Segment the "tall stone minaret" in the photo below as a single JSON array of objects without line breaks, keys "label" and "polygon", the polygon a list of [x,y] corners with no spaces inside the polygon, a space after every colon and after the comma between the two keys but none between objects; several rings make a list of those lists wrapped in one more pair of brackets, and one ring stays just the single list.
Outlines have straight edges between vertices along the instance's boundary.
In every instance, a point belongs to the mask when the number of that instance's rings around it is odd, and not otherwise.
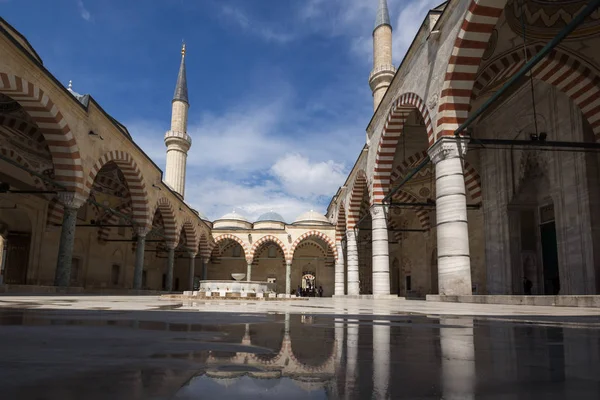
[{"label": "tall stone minaret", "polygon": [[387,3],[387,0],[379,0],[374,32],[373,33],[373,69],[369,77],[369,84],[373,93],[374,103],[374,110],[378,110],[377,109],[394,76],[396,70],[392,62],[392,30]]},{"label": "tall stone minaret", "polygon": [[190,137],[187,133],[187,128],[188,110],[189,106],[185,62],[186,49],[184,43],[181,51],[182,57],[177,82],[172,103],[172,112],[171,129],[166,132],[164,140],[167,147],[167,153],[165,181],[169,186],[183,198],[185,189],[186,165],[187,153],[191,146],[192,142]]}]

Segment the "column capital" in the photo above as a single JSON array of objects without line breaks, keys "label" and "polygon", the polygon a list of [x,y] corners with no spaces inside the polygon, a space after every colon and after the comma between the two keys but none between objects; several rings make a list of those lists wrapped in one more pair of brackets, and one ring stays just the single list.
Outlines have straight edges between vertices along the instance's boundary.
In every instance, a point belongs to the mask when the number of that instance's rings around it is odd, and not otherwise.
[{"label": "column capital", "polygon": [[247,257],[246,259],[246,263],[249,265],[253,263],[253,258],[251,258]]},{"label": "column capital", "polygon": [[166,242],[165,244],[167,248],[167,249],[172,250],[173,250],[177,247],[177,243],[173,242]]},{"label": "column capital", "polygon": [[471,139],[463,137],[458,137],[443,136],[434,143],[427,151],[429,156],[434,164],[436,164],[443,160],[454,158],[463,158],[466,156],[468,144]]},{"label": "column capital", "polygon": [[374,218],[385,218],[389,208],[387,205],[379,204],[374,204],[370,209],[370,213],[373,219]]},{"label": "column capital", "polygon": [[74,192],[58,192],[57,197],[58,201],[66,208],[71,209],[78,209],[86,202],[87,198],[81,194]]},{"label": "column capital", "polygon": [[190,258],[192,259],[196,257],[197,253],[197,252],[188,249],[188,253],[189,257]]},{"label": "column capital", "polygon": [[135,234],[139,237],[143,237],[145,238],[151,230],[151,228],[138,226],[139,227],[135,227],[134,230]]},{"label": "column capital", "polygon": [[210,257],[202,257],[201,260],[203,264],[208,264],[210,261]]}]

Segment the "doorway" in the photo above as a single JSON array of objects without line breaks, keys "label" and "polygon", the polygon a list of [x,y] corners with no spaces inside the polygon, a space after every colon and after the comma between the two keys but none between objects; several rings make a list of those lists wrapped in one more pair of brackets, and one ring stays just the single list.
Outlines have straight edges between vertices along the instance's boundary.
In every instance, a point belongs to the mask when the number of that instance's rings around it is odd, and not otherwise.
[{"label": "doorway", "polygon": [[8,242],[6,258],[5,275],[5,284],[26,284],[28,263],[29,259],[30,240],[31,238],[30,234],[26,234],[10,233],[7,239]]},{"label": "doorway", "polygon": [[555,222],[553,221],[540,225],[540,230],[542,250],[543,269],[544,281],[544,295],[558,295],[560,291],[560,283],[558,261],[558,253]]}]

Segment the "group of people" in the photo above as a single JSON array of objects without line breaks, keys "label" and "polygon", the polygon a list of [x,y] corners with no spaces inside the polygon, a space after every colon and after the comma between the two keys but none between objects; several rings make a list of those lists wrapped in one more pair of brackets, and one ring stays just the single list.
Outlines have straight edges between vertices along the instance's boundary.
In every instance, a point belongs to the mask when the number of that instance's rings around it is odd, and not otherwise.
[{"label": "group of people", "polygon": [[323,290],[322,286],[319,286],[318,288],[308,283],[306,288],[302,288],[299,284],[296,291],[296,295],[300,297],[323,297]]}]

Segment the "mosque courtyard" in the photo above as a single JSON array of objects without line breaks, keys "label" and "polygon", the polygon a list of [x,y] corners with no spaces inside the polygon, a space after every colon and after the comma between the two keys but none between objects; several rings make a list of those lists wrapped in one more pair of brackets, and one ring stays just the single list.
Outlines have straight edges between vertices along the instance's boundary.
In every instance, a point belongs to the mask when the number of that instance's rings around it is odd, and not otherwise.
[{"label": "mosque courtyard", "polygon": [[600,310],[588,308],[544,307],[456,304],[390,299],[311,298],[307,301],[244,302],[240,301],[183,302],[163,300],[156,296],[3,296],[0,300],[0,381],[5,399],[94,399],[307,398],[502,399],[525,398],[562,399],[597,399],[599,391]]}]

